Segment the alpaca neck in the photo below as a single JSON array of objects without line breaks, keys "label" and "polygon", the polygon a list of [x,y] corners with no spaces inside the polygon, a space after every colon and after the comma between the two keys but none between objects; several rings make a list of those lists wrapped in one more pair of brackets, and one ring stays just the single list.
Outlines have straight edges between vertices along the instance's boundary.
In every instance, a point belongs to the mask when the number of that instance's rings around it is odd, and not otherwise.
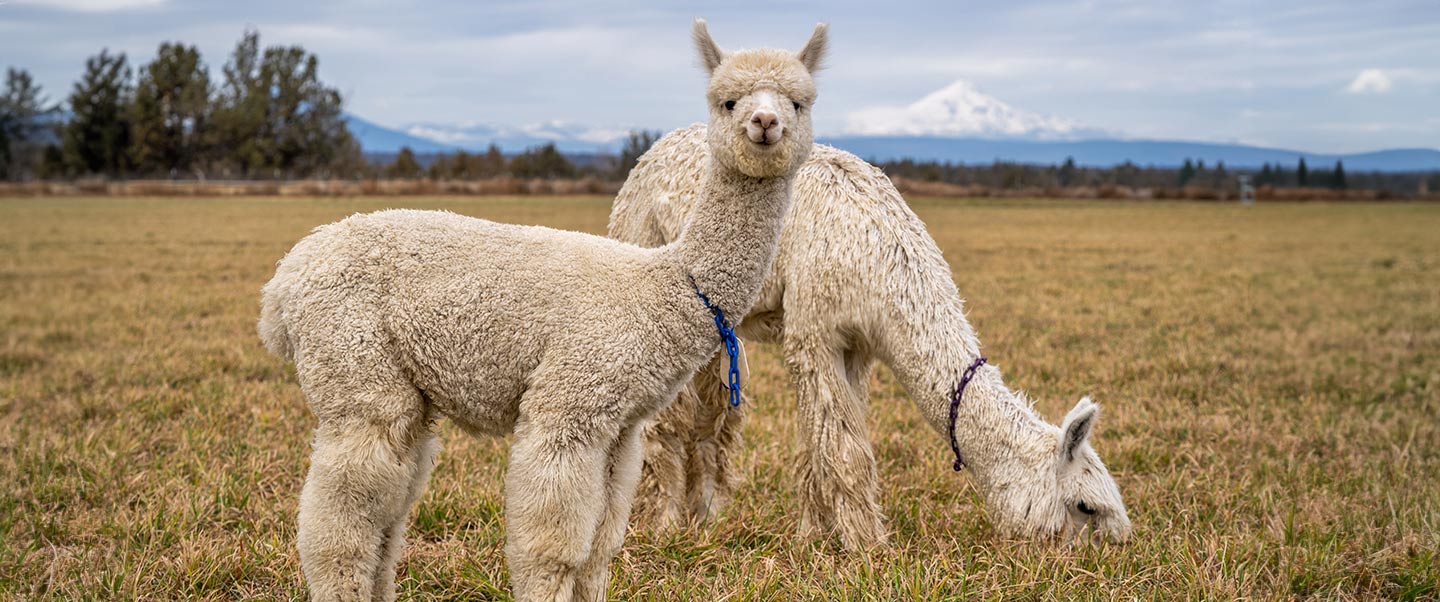
[{"label": "alpaca neck", "polygon": [[[964,371],[981,356],[979,342],[963,311],[963,302],[946,272],[942,289],[949,292],[922,316],[909,316],[908,322],[888,329],[887,353],[890,366],[920,411],[941,436],[945,446],[935,448],[949,455],[949,410],[952,397]],[[1007,389],[998,367],[986,364],[979,367],[965,390],[957,411],[955,430],[956,441],[967,469],[972,471],[982,485],[995,481],[995,471],[1004,470],[1015,459],[1036,458],[1055,446],[1052,427],[1041,420],[1023,397]]]},{"label": "alpaca neck", "polygon": [[669,250],[694,280],[696,287],[707,296],[711,303],[721,308],[733,325],[747,313],[757,300],[762,285],[773,263],[785,212],[790,202],[791,176],[755,178],[724,167],[712,160],[698,201],[685,228]]}]

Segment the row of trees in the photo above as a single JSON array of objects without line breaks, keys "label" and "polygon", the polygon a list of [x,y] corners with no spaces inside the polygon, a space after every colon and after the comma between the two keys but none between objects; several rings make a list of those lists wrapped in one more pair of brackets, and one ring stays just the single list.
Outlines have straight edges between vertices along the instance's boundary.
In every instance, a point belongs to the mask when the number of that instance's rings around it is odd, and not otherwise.
[{"label": "row of trees", "polygon": [[159,177],[179,175],[202,178],[214,173],[230,177],[300,177],[347,173],[363,167],[364,159],[343,118],[341,93],[319,81],[317,57],[298,46],[261,47],[258,31],[246,30],[215,83],[196,46],[167,42],[160,46],[154,59],[134,72],[125,54],[104,50],[86,61],[84,72],[63,104],[51,106],[27,72],[10,68],[0,106],[0,174],[9,179],[69,177],[89,175]]},{"label": "row of trees", "polygon": [[1137,189],[1171,190],[1197,188],[1232,194],[1238,192],[1238,175],[1248,175],[1255,186],[1269,186],[1275,188],[1327,188],[1336,190],[1361,189],[1402,195],[1423,194],[1431,190],[1440,190],[1440,173],[1394,173],[1376,172],[1348,173],[1338,160],[1333,169],[1310,169],[1302,157],[1293,169],[1276,164],[1264,164],[1261,169],[1230,169],[1222,161],[1210,167],[1202,160],[1186,160],[1179,168],[1141,167],[1129,162],[1113,167],[1082,167],[1069,158],[1063,164],[1048,166],[999,161],[974,165],[906,160],[877,163],[888,175],[926,182],[936,182],[964,186],[981,186],[996,190],[1043,189],[1052,188],[1122,186]]}]

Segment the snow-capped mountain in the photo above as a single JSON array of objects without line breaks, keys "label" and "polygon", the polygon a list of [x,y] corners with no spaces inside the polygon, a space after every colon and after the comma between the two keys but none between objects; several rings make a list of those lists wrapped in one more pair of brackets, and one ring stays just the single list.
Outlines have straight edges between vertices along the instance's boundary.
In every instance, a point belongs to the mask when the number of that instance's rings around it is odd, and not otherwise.
[{"label": "snow-capped mountain", "polygon": [[1073,121],[1062,117],[1037,113],[1014,107],[981,91],[969,81],[959,80],[904,107],[872,107],[850,112],[844,134],[859,136],[926,136],[949,137],[1016,138],[1044,140],[1062,140],[1099,134],[1098,130],[1088,129]]}]

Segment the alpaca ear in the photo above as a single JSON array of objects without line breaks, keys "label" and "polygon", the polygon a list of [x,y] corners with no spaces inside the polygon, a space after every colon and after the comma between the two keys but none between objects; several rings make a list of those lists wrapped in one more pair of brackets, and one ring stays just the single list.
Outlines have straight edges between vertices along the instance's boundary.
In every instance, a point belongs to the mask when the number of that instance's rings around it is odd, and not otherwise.
[{"label": "alpaca ear", "polygon": [[1099,415],[1099,406],[1088,397],[1084,397],[1067,414],[1061,426],[1062,436],[1060,443],[1060,451],[1066,462],[1074,461],[1075,454],[1080,445],[1086,442]]},{"label": "alpaca ear", "polygon": [[716,44],[708,31],[707,22],[702,18],[696,18],[693,25],[692,37],[702,64],[708,73],[713,73],[723,60],[724,55],[720,47]]},{"label": "alpaca ear", "polygon": [[817,25],[810,38],[802,49],[797,53],[796,57],[807,69],[812,74],[823,68],[823,63],[828,46],[828,24],[822,22]]}]

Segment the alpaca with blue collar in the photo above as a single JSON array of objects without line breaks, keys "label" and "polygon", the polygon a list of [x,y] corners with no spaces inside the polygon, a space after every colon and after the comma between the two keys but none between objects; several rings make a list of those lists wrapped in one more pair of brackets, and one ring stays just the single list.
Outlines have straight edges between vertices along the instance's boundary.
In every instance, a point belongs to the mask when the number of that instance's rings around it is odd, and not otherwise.
[{"label": "alpaca with blue collar", "polygon": [[703,64],[709,72],[706,187],[685,231],[671,245],[645,248],[596,236],[537,227],[505,225],[443,212],[400,210],[358,215],[316,229],[287,254],[263,292],[259,335],[273,354],[294,362],[301,388],[318,420],[309,472],[300,498],[298,544],[302,569],[314,600],[387,600],[395,597],[394,566],[402,551],[409,512],[423,490],[438,449],[432,423],[443,415],[474,434],[515,434],[505,484],[506,553],[516,600],[604,600],[611,560],[622,542],[641,465],[642,424],[675,398],[678,391],[721,347],[722,333],[754,306],[774,258],[793,177],[812,147],[810,111],[817,96],[812,78],[826,49],[826,28],[820,25],[799,53],[765,49],[723,53],[699,20],[693,34]]}]

